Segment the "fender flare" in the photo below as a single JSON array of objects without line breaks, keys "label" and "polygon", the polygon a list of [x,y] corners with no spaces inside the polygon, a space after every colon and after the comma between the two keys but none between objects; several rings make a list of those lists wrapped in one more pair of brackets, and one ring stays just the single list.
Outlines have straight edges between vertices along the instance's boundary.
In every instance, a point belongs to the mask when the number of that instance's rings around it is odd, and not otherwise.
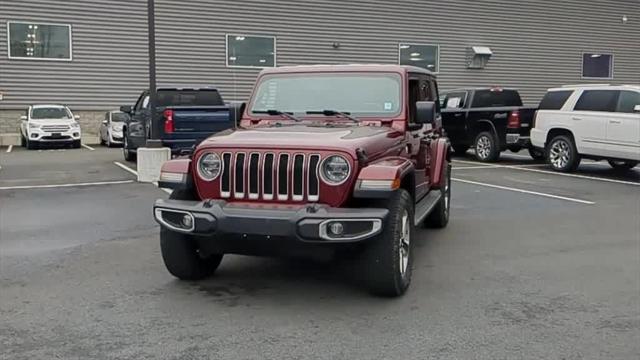
[{"label": "fender flare", "polygon": [[438,138],[437,140],[432,142],[431,147],[430,175],[432,180],[433,187],[438,188],[444,185],[444,180],[443,176],[445,168],[448,167],[451,160],[451,145],[448,139],[444,138]]},{"label": "fender flare", "polygon": [[473,127],[474,129],[474,136],[477,136],[478,131],[477,130],[478,127],[483,124],[489,124],[489,125],[492,129],[493,133],[497,136],[495,137],[499,136],[499,135],[495,126],[492,122],[486,119],[479,119],[481,120],[477,120]]},{"label": "fender flare", "polygon": [[191,171],[191,164],[192,160],[187,158],[181,158],[179,159],[175,159],[169,160],[163,163],[160,173],[160,178],[158,182],[158,187],[172,189],[195,189],[193,178]]},{"label": "fender flare", "polygon": [[361,169],[356,179],[356,183],[353,194],[354,198],[375,199],[388,198],[397,190],[408,180],[413,184],[413,188],[408,189],[412,195],[415,189],[415,179],[413,178],[415,169],[413,164],[409,159],[398,157],[381,159],[373,162]]}]

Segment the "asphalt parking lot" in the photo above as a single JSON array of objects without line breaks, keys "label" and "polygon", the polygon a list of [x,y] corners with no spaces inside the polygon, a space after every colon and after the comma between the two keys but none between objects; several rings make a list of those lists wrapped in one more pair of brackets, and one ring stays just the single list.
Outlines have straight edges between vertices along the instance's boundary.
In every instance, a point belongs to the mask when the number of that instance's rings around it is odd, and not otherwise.
[{"label": "asphalt parking lot", "polygon": [[625,173],[615,172],[604,163],[585,162],[577,174],[556,174],[522,154],[505,153],[501,162],[489,165],[474,162],[470,156],[455,158],[451,223],[443,230],[420,229],[412,287],[404,297],[394,300],[372,297],[355,283],[348,263],[317,263],[308,261],[226,256],[216,276],[204,282],[178,282],[167,273],[160,257],[157,226],[150,215],[152,202],[168,195],[151,184],[136,183],[134,175],[114,162],[136,169],[122,160],[121,150],[92,145],[88,148],[29,151],[20,148],[0,149],[0,359],[300,359],[638,359],[640,345],[640,168]]}]

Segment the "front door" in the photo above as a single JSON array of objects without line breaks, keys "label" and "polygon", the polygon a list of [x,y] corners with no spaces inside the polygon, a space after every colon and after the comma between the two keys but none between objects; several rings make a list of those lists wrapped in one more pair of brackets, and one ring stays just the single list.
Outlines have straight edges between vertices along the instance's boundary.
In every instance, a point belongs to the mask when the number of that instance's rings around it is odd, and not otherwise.
[{"label": "front door", "polygon": [[607,124],[607,140],[612,152],[611,156],[626,159],[640,160],[640,112],[634,112],[635,106],[640,105],[640,92],[628,90],[621,91],[617,102],[616,111],[612,113]]}]

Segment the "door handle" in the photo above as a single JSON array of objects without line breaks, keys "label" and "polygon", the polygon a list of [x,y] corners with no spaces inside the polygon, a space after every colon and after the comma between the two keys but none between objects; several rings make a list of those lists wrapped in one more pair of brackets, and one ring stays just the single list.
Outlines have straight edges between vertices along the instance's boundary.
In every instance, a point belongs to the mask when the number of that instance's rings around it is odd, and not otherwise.
[{"label": "door handle", "polygon": [[582,121],[584,119],[577,117],[572,117],[572,120],[578,121]]},{"label": "door handle", "polygon": [[621,122],[621,120],[610,120],[609,123],[616,124],[620,124]]}]

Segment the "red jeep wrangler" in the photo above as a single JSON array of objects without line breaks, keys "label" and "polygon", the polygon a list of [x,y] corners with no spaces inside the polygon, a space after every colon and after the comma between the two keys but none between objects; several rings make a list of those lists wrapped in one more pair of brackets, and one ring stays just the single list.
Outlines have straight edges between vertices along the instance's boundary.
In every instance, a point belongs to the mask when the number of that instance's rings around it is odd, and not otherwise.
[{"label": "red jeep wrangler", "polygon": [[440,228],[447,225],[450,205],[450,143],[442,132],[435,75],[426,70],[414,67],[390,65],[284,66],[262,71],[237,129],[215,134],[201,143],[189,158],[167,161],[162,168],[160,186],[175,189],[168,200],[157,200],[154,206],[154,216],[161,226],[160,240],[163,259],[169,272],[178,278],[191,280],[205,278],[215,271],[225,253],[256,255],[286,255],[349,254],[358,260],[363,280],[373,293],[394,296],[402,295],[411,283],[414,227],[423,224]]}]

